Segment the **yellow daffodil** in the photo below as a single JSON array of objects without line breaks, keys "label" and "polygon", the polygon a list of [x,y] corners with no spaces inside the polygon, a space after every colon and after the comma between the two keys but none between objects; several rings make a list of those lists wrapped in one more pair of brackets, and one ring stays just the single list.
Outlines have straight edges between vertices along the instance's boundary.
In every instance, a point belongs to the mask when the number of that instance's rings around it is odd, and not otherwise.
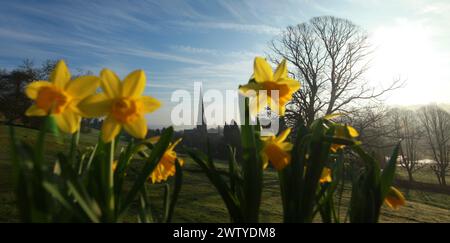
[{"label": "yellow daffodil", "polygon": [[168,177],[174,175],[176,171],[175,162],[176,158],[177,159],[181,166],[182,165],[184,164],[184,160],[180,158],[177,158],[177,155],[174,149],[176,145],[180,143],[182,139],[180,138],[174,143],[169,145],[169,146],[158,163],[158,164],[151,174],[149,179],[151,179],[152,183],[155,183],[167,180]]},{"label": "yellow daffodil", "polygon": [[322,172],[320,180],[320,183],[330,183],[332,180],[331,173],[331,169],[325,167]]},{"label": "yellow daffodil", "polygon": [[390,187],[390,189],[384,201],[385,204],[389,207],[393,209],[398,209],[399,206],[403,206],[406,204],[405,199],[403,195],[399,190],[394,187]]},{"label": "yellow daffodil", "polygon": [[42,116],[51,115],[55,120],[58,127],[64,132],[72,134],[78,130],[81,117],[81,115],[77,107],[78,103],[87,96],[92,95],[100,84],[100,79],[94,76],[84,76],[71,80],[71,75],[64,61],[60,59],[50,76],[49,81],[36,81],[31,83],[26,87],[25,92],[30,99],[35,100],[35,104],[28,108],[25,114],[28,116]]},{"label": "yellow daffodil", "polygon": [[112,170],[115,172],[117,168],[118,164],[118,160],[114,160],[112,166]]},{"label": "yellow daffodil", "polygon": [[[249,83],[239,87],[241,93],[246,96],[256,95],[257,101],[250,103],[250,108],[253,115],[259,112],[267,106],[272,107],[272,102],[277,103],[279,114],[284,116],[285,110],[285,106],[291,99],[293,94],[300,89],[300,83],[297,81],[288,77],[288,72],[286,62],[284,59],[278,66],[274,74],[271,67],[263,57],[256,57],[254,63],[254,73]],[[278,91],[278,101],[272,96],[271,91]],[[260,91],[267,91],[266,97],[260,97]],[[253,91],[255,92],[248,92]]]},{"label": "yellow daffodil", "polygon": [[[328,183],[332,182],[332,178],[331,176],[332,172],[330,168],[324,167],[322,171],[321,176],[319,181],[322,185],[324,183]],[[307,172],[307,168],[305,165],[304,170],[304,177]]]},{"label": "yellow daffodil", "polygon": [[142,95],[144,91],[146,83],[146,77],[144,71],[138,70],[131,73],[121,82],[117,75],[109,69],[104,69],[101,73],[101,86],[104,92],[90,96],[84,100],[79,104],[79,108],[85,117],[99,117],[106,116],[102,126],[102,140],[105,142],[111,142],[119,133],[122,127],[132,136],[141,139],[145,138],[147,131],[147,123],[144,115],[154,111],[161,106],[159,101],[152,97]]},{"label": "yellow daffodil", "polygon": [[[335,127],[335,131],[334,136],[338,138],[351,139],[353,139],[359,136],[359,135],[358,131],[354,128],[348,125],[336,124]],[[332,152],[336,152],[340,149],[344,148],[345,146],[346,145],[338,144],[332,144],[331,146],[331,150]]]},{"label": "yellow daffodil", "polygon": [[269,160],[275,168],[275,169],[279,171],[289,164],[291,159],[290,151],[292,150],[293,145],[288,142],[284,142],[288,136],[291,130],[290,127],[284,131],[277,137],[273,136],[263,137],[262,139],[264,143],[263,148],[261,154],[262,159],[264,168],[268,166]]}]

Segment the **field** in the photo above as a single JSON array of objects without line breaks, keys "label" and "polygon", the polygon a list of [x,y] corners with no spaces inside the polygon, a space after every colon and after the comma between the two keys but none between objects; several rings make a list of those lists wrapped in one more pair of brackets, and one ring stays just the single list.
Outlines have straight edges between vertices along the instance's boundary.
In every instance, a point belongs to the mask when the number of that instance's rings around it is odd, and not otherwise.
[{"label": "field", "polygon": [[[227,212],[220,198],[213,187],[209,183],[207,179],[199,172],[199,168],[189,159],[185,157],[186,161],[183,184],[175,213],[174,222],[228,222]],[[396,211],[384,207],[381,218],[381,222],[450,222],[450,195],[433,193],[415,190],[403,191],[407,198],[407,205]],[[12,173],[9,158],[9,138],[7,126],[0,126],[0,222],[18,222],[18,213],[15,207],[13,191],[11,180]],[[261,222],[281,222],[281,202],[279,197],[276,173],[266,170],[264,182],[263,200],[261,210]],[[54,159],[55,152],[62,150],[68,143],[68,138],[58,140],[54,139],[48,139],[47,148],[49,160]],[[156,208],[161,204],[162,187],[158,185],[151,185],[151,196]],[[17,127],[16,131],[19,137],[31,142],[35,136],[36,131]],[[87,146],[96,142],[97,131],[81,135],[81,144]],[[434,176],[430,171],[425,170],[416,176],[417,181],[433,182]],[[130,222],[136,221],[133,208],[125,221]],[[344,203],[349,199],[348,187],[343,199]],[[405,172],[399,171],[399,176],[403,177]],[[344,209],[340,214],[345,217]]]}]

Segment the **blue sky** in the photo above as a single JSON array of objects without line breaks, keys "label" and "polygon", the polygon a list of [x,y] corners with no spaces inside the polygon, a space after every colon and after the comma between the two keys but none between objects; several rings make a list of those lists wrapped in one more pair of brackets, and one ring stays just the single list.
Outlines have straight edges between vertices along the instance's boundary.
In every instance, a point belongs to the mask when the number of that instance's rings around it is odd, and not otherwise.
[{"label": "blue sky", "polygon": [[[368,31],[376,49],[373,60],[373,67],[368,74],[374,85],[387,85],[395,75],[408,81],[407,87],[386,99],[390,104],[406,104],[434,102],[450,102],[448,96],[443,90],[450,90],[450,32],[449,1],[417,0],[317,0],[277,1],[259,0],[240,1],[236,0],[156,1],[57,1],[37,0],[32,1],[2,1],[0,8],[0,68],[13,68],[20,64],[24,58],[31,58],[37,63],[46,59],[65,59],[71,69],[91,70],[97,74],[104,66],[113,69],[122,77],[133,70],[142,68],[146,71],[148,82],[146,93],[161,99],[166,106],[149,118],[152,125],[161,125],[170,119],[170,111],[174,104],[170,102],[170,94],[176,89],[182,88],[192,90],[194,81],[202,81],[205,88],[232,89],[247,81],[252,72],[252,59],[258,55],[263,56],[269,52],[267,43],[287,26],[303,22],[315,16],[330,15],[348,18]],[[424,91],[432,95],[423,96]]]}]

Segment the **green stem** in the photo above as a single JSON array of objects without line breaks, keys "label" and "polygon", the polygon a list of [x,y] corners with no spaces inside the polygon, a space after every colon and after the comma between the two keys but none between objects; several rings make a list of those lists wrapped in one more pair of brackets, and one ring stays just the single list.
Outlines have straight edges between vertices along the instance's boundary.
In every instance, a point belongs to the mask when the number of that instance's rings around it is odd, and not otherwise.
[{"label": "green stem", "polygon": [[108,162],[106,168],[107,190],[107,196],[106,198],[109,220],[113,221],[114,219],[115,212],[114,197],[114,175],[113,171],[114,155],[115,142],[113,138],[110,144],[109,157]]},{"label": "green stem", "polygon": [[46,133],[50,126],[50,119],[53,119],[49,116],[46,116],[44,120],[40,131],[38,135],[36,147],[37,154],[37,158],[38,162],[41,162],[42,161],[44,156],[45,142]]},{"label": "green stem", "polygon": [[71,144],[69,156],[70,160],[72,164],[75,163],[76,157],[76,150],[78,146],[79,142],[80,133],[78,129],[73,135],[72,133]]}]

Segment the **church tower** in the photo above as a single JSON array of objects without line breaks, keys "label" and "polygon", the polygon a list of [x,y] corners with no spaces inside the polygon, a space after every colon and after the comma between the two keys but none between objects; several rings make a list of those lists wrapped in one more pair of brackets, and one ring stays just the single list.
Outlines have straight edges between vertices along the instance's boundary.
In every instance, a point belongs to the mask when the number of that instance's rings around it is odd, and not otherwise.
[{"label": "church tower", "polygon": [[207,133],[207,127],[206,120],[204,112],[204,108],[203,95],[202,90],[200,90],[200,95],[199,104],[198,110],[197,127],[196,127],[199,132],[202,132]]}]

